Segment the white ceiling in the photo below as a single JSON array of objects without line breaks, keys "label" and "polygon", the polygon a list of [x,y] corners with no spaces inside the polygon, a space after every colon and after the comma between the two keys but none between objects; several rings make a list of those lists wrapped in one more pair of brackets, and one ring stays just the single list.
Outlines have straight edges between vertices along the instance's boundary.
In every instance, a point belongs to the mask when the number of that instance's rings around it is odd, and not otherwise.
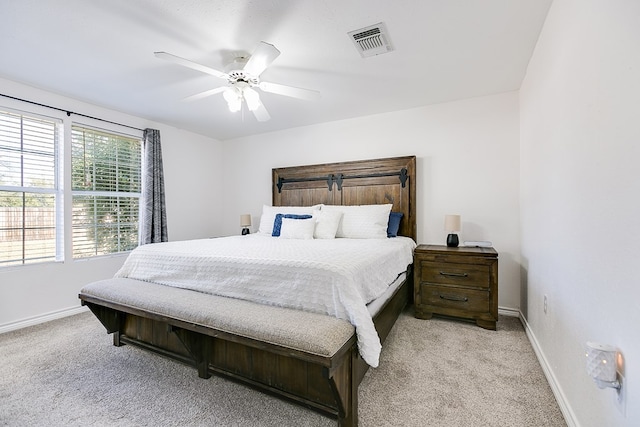
[{"label": "white ceiling", "polygon": [[[530,57],[552,0],[171,0],[1,0],[0,5],[0,76],[76,99],[224,140],[236,137],[515,90],[520,87]],[[267,122],[258,123],[250,112],[230,113],[221,94],[185,103],[182,98],[226,84],[224,80],[156,58],[153,51],[165,51],[220,70],[237,53],[250,53],[260,41],[270,42],[283,52],[260,77],[268,81],[321,91],[321,101],[307,101],[261,92],[261,98],[272,118]],[[395,51],[382,55],[362,59],[347,32],[384,21]]]}]

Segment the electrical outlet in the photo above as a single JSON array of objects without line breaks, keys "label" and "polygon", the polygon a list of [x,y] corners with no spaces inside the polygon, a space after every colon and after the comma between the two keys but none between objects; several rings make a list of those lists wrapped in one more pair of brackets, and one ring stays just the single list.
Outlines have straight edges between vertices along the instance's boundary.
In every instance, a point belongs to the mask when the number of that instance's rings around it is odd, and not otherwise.
[{"label": "electrical outlet", "polygon": [[546,315],[547,313],[548,303],[548,299],[546,293],[544,296],[543,310]]},{"label": "electrical outlet", "polygon": [[614,396],[614,402],[617,408],[624,418],[626,415],[626,386],[625,379],[619,371],[618,373],[618,379],[621,385],[620,389],[616,390],[616,394]]}]

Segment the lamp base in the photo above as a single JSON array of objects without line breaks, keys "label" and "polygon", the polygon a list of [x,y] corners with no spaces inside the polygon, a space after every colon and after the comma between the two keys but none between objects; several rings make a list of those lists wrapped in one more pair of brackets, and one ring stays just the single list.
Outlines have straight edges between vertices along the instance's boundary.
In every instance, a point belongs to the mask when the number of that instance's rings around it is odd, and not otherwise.
[{"label": "lamp base", "polygon": [[452,233],[447,236],[447,240],[446,243],[448,247],[458,247],[459,243],[459,239],[457,235]]},{"label": "lamp base", "polygon": [[250,234],[250,232],[248,228],[243,228],[241,233],[242,235],[246,235]]}]

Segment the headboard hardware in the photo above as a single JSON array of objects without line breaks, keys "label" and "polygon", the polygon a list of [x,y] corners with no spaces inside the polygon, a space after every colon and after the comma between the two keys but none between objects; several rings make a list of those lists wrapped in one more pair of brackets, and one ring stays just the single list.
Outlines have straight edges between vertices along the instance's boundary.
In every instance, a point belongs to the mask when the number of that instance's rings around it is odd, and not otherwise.
[{"label": "headboard hardware", "polygon": [[342,191],[342,182],[343,184],[344,175],[340,173],[336,175],[336,179],[335,180],[337,187],[338,191]]},{"label": "headboard hardware", "polygon": [[375,173],[359,175],[352,175],[346,176],[342,174],[337,174],[336,182],[338,186],[338,190],[341,191],[342,185],[343,180],[347,179],[370,178],[382,177],[393,176],[398,176],[400,180],[402,188],[405,188],[408,177],[408,172],[406,168],[402,168],[399,172],[379,173]]},{"label": "headboard hardware", "polygon": [[278,189],[278,193],[281,193],[282,187],[285,183],[298,182],[302,182],[321,181],[326,180],[329,191],[332,191],[334,176],[332,173],[327,176],[321,177],[296,178],[285,178],[279,177],[276,185]]},{"label": "headboard hardware", "polygon": [[402,168],[399,172],[377,173],[358,175],[349,175],[347,176],[340,173],[336,174],[331,174],[326,177],[289,178],[278,177],[277,187],[280,194],[284,183],[299,182],[304,182],[326,180],[329,191],[332,191],[333,183],[334,181],[336,183],[338,191],[341,191],[343,182],[346,179],[373,178],[377,177],[398,176],[401,183],[402,188],[406,188],[406,182],[409,176],[406,168]]},{"label": "headboard hardware", "polygon": [[408,179],[408,172],[406,168],[402,168],[399,174],[399,180],[400,178],[402,188],[405,188],[407,179]]}]

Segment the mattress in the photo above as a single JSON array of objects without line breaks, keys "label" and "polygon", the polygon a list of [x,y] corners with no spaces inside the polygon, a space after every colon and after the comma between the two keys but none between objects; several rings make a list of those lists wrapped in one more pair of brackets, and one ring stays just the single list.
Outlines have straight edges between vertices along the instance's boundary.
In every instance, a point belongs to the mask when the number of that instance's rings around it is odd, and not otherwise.
[{"label": "mattress", "polygon": [[367,304],[382,296],[412,262],[415,243],[412,239],[404,237],[381,239],[282,239],[257,234],[253,235],[149,244],[138,247],[131,253],[115,277],[136,279],[218,295],[330,315],[349,321],[356,329],[360,354],[370,366],[377,367],[381,346]]},{"label": "mattress", "polygon": [[375,317],[378,313],[384,306],[394,295],[397,289],[403,284],[407,277],[407,273],[405,272],[398,276],[396,280],[389,285],[386,291],[380,296],[374,300],[367,304],[367,309],[372,317]]}]

